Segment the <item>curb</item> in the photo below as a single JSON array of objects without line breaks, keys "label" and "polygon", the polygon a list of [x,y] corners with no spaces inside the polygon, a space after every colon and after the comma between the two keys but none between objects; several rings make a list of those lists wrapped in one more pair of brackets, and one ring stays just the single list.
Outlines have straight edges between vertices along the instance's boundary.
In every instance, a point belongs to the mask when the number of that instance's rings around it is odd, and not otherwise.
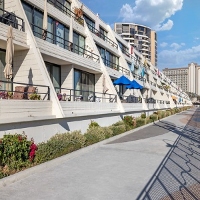
[{"label": "curb", "polygon": [[[88,152],[92,150],[96,149],[101,146],[120,138],[130,134],[134,132],[145,128],[159,122],[161,120],[158,120],[156,121],[142,126],[123,133],[112,137],[94,144],[83,148],[78,150],[62,156],[46,162],[35,166],[24,170],[4,178],[0,179],[0,188],[3,187],[5,187],[11,184],[21,180],[36,173],[43,171],[52,167],[54,167],[61,164],[65,161],[72,159]],[[165,119],[173,116],[177,114],[175,114],[164,118],[162,119]]]}]

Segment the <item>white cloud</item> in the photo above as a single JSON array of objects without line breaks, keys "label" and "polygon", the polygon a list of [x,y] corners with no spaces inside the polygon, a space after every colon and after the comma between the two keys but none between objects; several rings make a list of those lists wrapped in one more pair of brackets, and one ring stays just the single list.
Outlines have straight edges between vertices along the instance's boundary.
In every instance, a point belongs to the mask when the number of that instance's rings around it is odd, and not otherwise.
[{"label": "white cloud", "polygon": [[169,46],[172,47],[174,50],[178,50],[179,49],[183,46],[185,46],[185,43],[177,44],[179,43],[173,43]]},{"label": "white cloud", "polygon": [[121,9],[120,12],[120,16],[124,22],[129,22],[141,24],[146,25],[156,30],[157,31],[170,30],[173,26],[173,21],[169,19],[172,15],[174,15],[177,11],[182,9],[183,4],[183,0],[135,0],[135,4],[132,8],[129,4],[124,4]]},{"label": "white cloud", "polygon": [[165,47],[169,45],[167,44],[169,43],[163,42],[159,45],[162,47]]},{"label": "white cloud", "polygon": [[[179,67],[187,67],[189,63],[193,62],[200,63],[200,45],[187,49],[181,50],[175,49],[169,50],[165,50],[161,51],[158,55],[158,67],[162,69],[166,67],[170,68]],[[174,45],[172,46],[175,46],[175,42]]]}]

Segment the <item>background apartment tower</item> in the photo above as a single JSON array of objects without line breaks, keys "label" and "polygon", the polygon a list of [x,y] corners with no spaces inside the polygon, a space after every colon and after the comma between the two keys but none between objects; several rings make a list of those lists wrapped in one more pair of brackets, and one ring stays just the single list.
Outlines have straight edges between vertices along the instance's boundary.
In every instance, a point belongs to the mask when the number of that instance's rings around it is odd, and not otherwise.
[{"label": "background apartment tower", "polygon": [[133,23],[115,23],[114,30],[117,34],[118,34],[125,40],[134,46],[138,51],[142,53],[142,55],[148,59],[154,66],[157,66],[157,36],[156,32],[152,30],[148,27],[141,25]]},{"label": "background apartment tower", "polygon": [[189,66],[188,67],[178,68],[167,68],[163,69],[163,73],[168,77],[176,84],[185,92],[189,92],[194,93],[198,95],[200,95],[200,65],[199,65],[196,63],[191,63],[187,65]]}]

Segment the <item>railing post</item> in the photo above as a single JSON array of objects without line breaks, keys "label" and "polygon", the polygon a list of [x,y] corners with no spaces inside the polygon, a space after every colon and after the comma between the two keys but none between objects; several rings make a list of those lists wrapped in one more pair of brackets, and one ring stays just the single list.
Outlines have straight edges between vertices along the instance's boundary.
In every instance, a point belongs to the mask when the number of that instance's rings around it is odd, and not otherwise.
[{"label": "railing post", "polygon": [[48,100],[50,100],[50,87],[48,85]]}]

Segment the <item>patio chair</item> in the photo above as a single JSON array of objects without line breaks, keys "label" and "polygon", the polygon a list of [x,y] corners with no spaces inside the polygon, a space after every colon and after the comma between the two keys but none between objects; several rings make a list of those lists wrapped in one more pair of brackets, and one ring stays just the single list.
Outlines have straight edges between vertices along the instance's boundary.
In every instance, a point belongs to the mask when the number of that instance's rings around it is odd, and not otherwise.
[{"label": "patio chair", "polygon": [[37,87],[32,86],[28,86],[27,89],[26,93],[27,91],[27,99],[30,99],[31,94],[37,93],[36,92]]},{"label": "patio chair", "polygon": [[18,100],[23,99],[24,99],[24,97],[25,87],[23,86],[16,86],[14,92],[13,99],[20,99]]}]

